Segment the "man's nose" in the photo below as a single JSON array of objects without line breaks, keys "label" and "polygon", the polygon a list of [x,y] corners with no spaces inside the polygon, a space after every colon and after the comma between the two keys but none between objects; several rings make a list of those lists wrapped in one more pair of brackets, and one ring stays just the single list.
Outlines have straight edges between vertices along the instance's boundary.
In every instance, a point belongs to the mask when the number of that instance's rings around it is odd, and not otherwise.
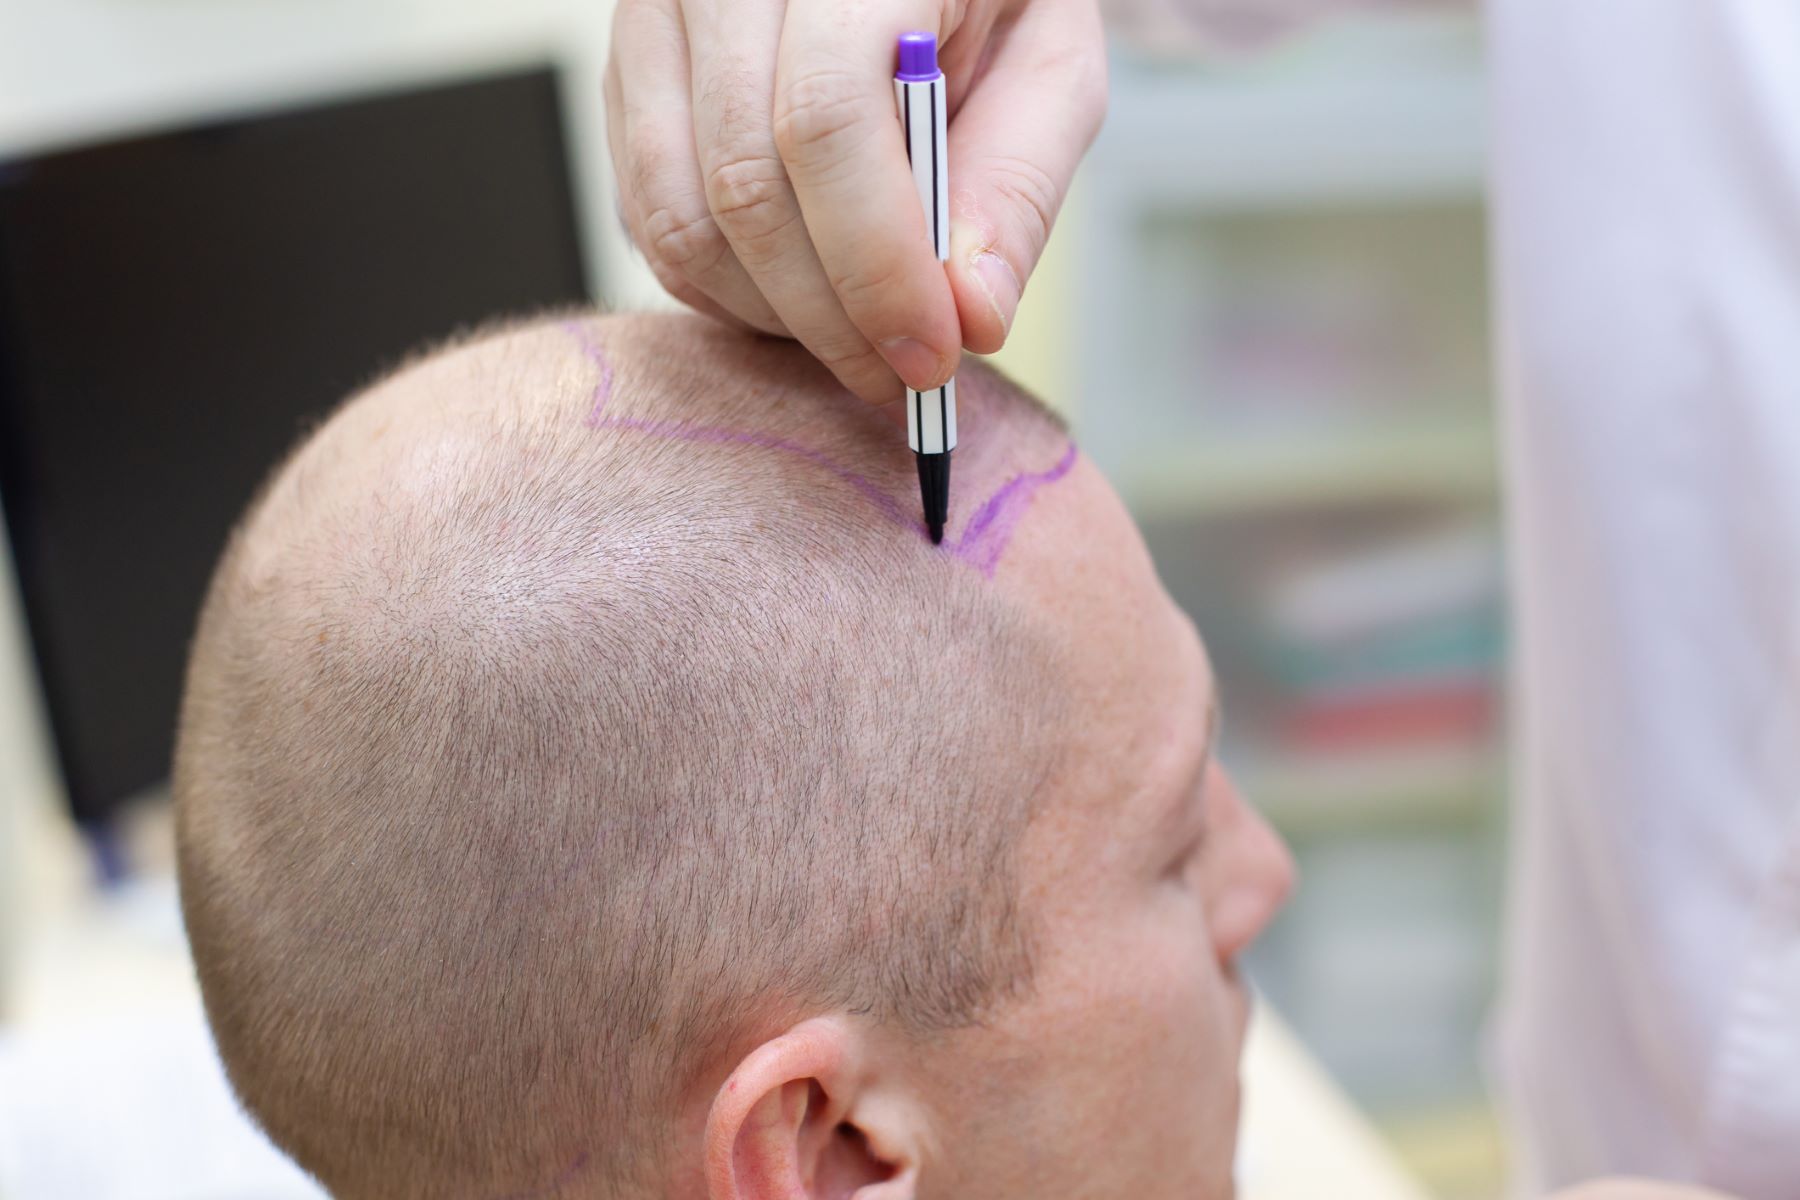
[{"label": "man's nose", "polygon": [[1222,770],[1208,783],[1216,798],[1210,808],[1214,878],[1208,919],[1216,953],[1222,962],[1231,962],[1260,936],[1290,895],[1296,878],[1293,857],[1284,842],[1258,813],[1248,805]]}]

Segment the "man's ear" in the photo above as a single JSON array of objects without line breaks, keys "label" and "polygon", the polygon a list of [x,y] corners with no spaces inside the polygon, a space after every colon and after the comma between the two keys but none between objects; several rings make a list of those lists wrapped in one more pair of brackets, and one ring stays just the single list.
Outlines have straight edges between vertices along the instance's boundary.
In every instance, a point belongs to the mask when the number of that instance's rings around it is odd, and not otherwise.
[{"label": "man's ear", "polygon": [[884,1092],[871,1077],[870,1049],[863,1033],[846,1020],[828,1016],[803,1022],[753,1049],[721,1085],[712,1102],[703,1136],[708,1200],[912,1200],[917,1184],[921,1144],[916,1110]]}]

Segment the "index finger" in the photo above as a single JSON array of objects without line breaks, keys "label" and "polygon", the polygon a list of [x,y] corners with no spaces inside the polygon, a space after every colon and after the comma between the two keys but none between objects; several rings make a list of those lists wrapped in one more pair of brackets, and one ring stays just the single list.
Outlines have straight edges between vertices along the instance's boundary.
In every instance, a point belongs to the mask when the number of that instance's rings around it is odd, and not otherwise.
[{"label": "index finger", "polygon": [[[915,388],[926,391],[950,377],[961,350],[960,323],[945,267],[936,256],[907,158],[892,90],[897,40],[904,28],[936,29],[938,13],[923,3],[916,14],[874,11],[882,6],[846,6],[842,0],[789,0],[777,65],[774,134],[809,234],[832,287],[852,323]],[[900,360],[919,357],[903,343],[916,342],[937,356],[939,371],[924,389]],[[896,24],[916,15],[917,25]]]}]

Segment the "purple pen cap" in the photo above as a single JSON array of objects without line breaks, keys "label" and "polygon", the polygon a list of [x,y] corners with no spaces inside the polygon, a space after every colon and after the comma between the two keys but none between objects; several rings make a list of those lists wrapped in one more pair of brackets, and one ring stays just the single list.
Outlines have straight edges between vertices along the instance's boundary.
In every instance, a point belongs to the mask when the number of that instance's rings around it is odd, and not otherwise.
[{"label": "purple pen cap", "polygon": [[937,61],[937,43],[935,34],[927,32],[908,32],[900,35],[898,43],[899,51],[899,67],[896,78],[910,82],[925,82],[938,78],[941,74]]}]

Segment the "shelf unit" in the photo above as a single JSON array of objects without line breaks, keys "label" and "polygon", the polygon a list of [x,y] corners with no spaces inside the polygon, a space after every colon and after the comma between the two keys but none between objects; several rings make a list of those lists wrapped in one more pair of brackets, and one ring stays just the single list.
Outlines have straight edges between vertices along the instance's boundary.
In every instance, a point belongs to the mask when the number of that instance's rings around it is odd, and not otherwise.
[{"label": "shelf unit", "polygon": [[1466,829],[1484,820],[1491,796],[1504,774],[1504,759],[1495,752],[1451,752],[1395,755],[1324,756],[1296,759],[1267,756],[1233,766],[1234,781],[1288,837],[1313,839],[1348,831],[1364,832],[1392,827]]},{"label": "shelf unit", "polygon": [[[1121,300],[1138,296],[1143,269],[1137,241],[1145,219],[1171,213],[1203,218],[1254,211],[1290,213],[1437,202],[1479,204],[1484,184],[1484,101],[1480,73],[1472,61],[1408,73],[1376,74],[1351,68],[1303,78],[1143,70],[1116,63],[1107,125],[1082,171],[1074,232],[1061,235],[1074,252],[1066,319],[1083,337],[1074,362],[1074,402],[1085,447],[1131,497],[1138,481],[1130,436],[1110,412],[1155,386],[1129,352],[1137,339],[1135,306]],[[1481,425],[1419,434],[1351,431],[1306,447],[1307,470],[1289,474],[1301,493],[1313,486],[1320,470],[1355,485],[1381,456],[1406,455],[1405,441],[1426,454],[1398,465],[1424,465],[1432,450],[1448,450],[1492,480],[1491,434]],[[1231,470],[1233,478],[1265,499],[1288,463],[1274,460],[1271,472],[1251,466]],[[1439,475],[1451,490],[1467,491],[1463,476]],[[1152,459],[1146,464],[1153,487],[1166,469]],[[1198,493],[1207,504],[1224,500],[1215,488]],[[1230,458],[1235,447],[1221,447],[1213,461]],[[1421,435],[1455,444],[1419,444]]]},{"label": "shelf unit", "polygon": [[1303,437],[1257,436],[1200,439],[1133,452],[1123,458],[1114,475],[1133,511],[1148,519],[1220,514],[1278,507],[1448,498],[1478,502],[1494,498],[1497,476],[1492,429],[1483,422],[1463,421],[1332,431]]},{"label": "shelf unit", "polygon": [[[1484,296],[1484,90],[1474,18],[1444,23],[1423,54],[1415,38],[1396,54],[1358,33],[1339,55],[1329,45],[1224,69],[1166,67],[1115,56],[1108,123],[1087,160],[1017,331],[1034,353],[1021,374],[1072,413],[1076,435],[1165,553],[1182,528],[1250,530],[1195,539],[1198,555],[1256,542],[1259,524],[1343,521],[1345,513],[1442,512],[1455,519],[1494,520],[1499,501],[1494,425],[1485,358],[1435,393],[1427,381],[1404,404],[1330,415],[1300,406],[1274,420],[1225,419],[1207,391],[1232,375],[1207,372],[1206,305],[1243,284],[1246,229],[1279,248],[1284,221],[1298,232],[1339,220],[1338,243],[1378,259],[1387,247],[1457,245],[1456,261],[1425,265],[1434,281],[1462,271],[1468,296]],[[1226,760],[1242,790],[1292,842],[1303,867],[1301,916],[1273,928],[1261,960],[1251,959],[1279,1009],[1289,987],[1295,1028],[1361,1099],[1405,1128],[1426,1113],[1479,1111],[1475,1039],[1491,987],[1505,757],[1496,737],[1341,753],[1283,749],[1262,730],[1233,739],[1232,681],[1222,669]],[[1214,652],[1245,629],[1211,619],[1225,601],[1218,578],[1243,564],[1209,559],[1164,572],[1178,601],[1195,613]],[[1428,335],[1450,322],[1467,335],[1451,349],[1486,348],[1485,304],[1437,312],[1428,296],[1418,302]],[[1360,246],[1341,215],[1385,229],[1385,246]],[[1282,288],[1306,287],[1305,248],[1294,250]],[[1430,336],[1402,343],[1391,357],[1402,361]],[[1378,1027],[1374,1013],[1397,1014],[1402,1027]],[[1344,1012],[1325,1002],[1340,984]]]}]

